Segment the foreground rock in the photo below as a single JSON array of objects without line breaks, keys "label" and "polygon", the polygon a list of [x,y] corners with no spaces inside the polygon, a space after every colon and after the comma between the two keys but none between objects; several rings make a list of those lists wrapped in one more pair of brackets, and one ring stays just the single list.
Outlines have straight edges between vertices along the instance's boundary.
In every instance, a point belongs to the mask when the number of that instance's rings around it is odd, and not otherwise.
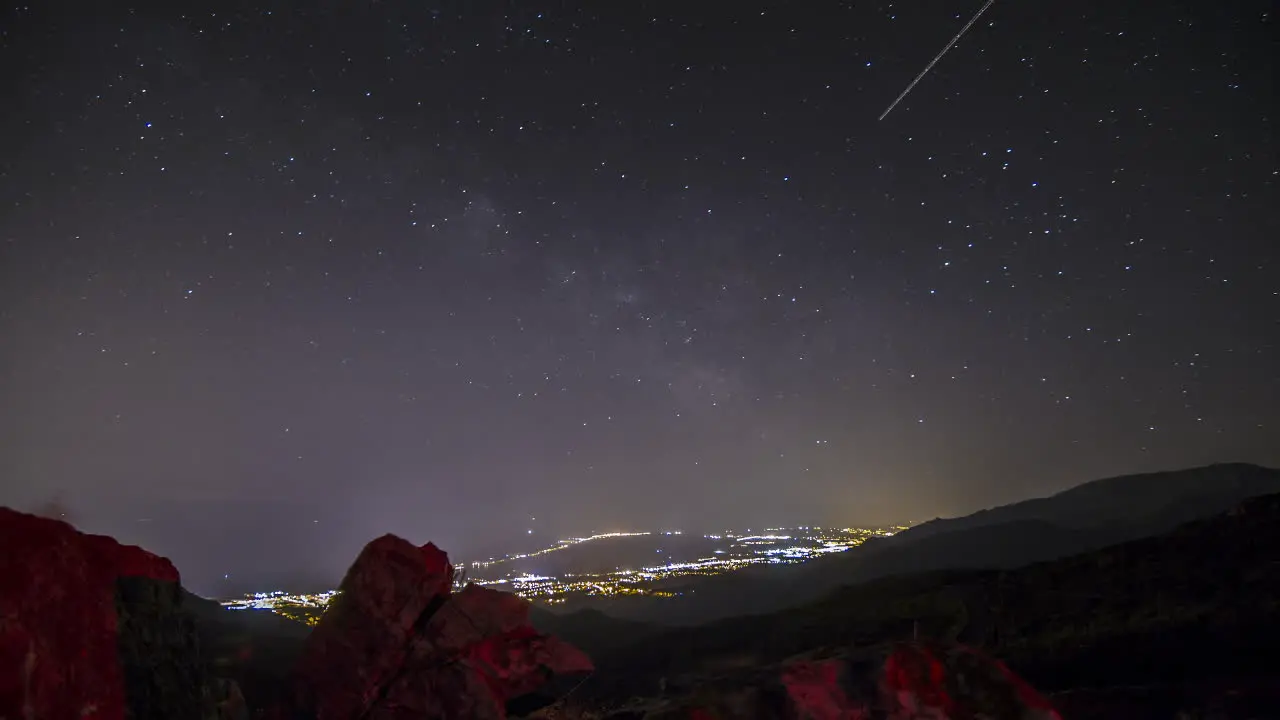
[{"label": "foreground rock", "polygon": [[0,718],[102,720],[188,718],[195,720],[241,717],[244,709],[233,687],[207,678],[190,617],[183,611],[178,572],[168,560],[106,537],[81,533],[66,523],[0,508],[0,657]]},{"label": "foreground rock", "polygon": [[[235,681],[219,676],[202,653],[194,615],[185,605],[193,601],[181,588],[177,571],[168,560],[106,537],[82,533],[65,523],[0,508],[0,720],[245,720],[249,706],[260,708],[280,696],[268,714],[291,720],[501,719],[511,711],[528,712],[549,704],[593,671],[589,659],[575,648],[531,629],[528,604],[516,597],[473,586],[453,595],[453,571],[445,554],[430,544],[420,548],[390,535],[369,543],[348,573],[337,600],[310,637],[273,633],[270,646],[302,643],[294,671],[286,682],[255,688],[261,695],[247,703]],[[215,622],[226,611],[198,598],[194,602],[205,635],[236,624]],[[229,647],[250,650],[266,646],[236,635]],[[219,665],[218,673],[234,675],[234,670]],[[235,653],[242,661],[255,653]]]},{"label": "foreground rock", "polygon": [[906,643],[895,647],[886,655],[865,654],[817,659],[801,659],[773,668],[756,670],[753,677],[727,677],[695,688],[683,696],[624,709],[609,716],[614,720],[759,720],[768,719],[841,720],[1062,720],[1051,703],[1001,663],[967,646]]},{"label": "foreground rock", "polygon": [[285,699],[274,715],[284,719],[348,720],[355,717],[371,720],[474,720],[506,718],[509,712],[529,712],[544,706],[592,672],[590,660],[577,649],[534,630],[528,622],[529,605],[517,597],[472,585],[455,595],[451,593],[453,572],[446,555],[432,544],[419,547],[389,534],[368,544],[349,570],[334,601],[307,642]]}]

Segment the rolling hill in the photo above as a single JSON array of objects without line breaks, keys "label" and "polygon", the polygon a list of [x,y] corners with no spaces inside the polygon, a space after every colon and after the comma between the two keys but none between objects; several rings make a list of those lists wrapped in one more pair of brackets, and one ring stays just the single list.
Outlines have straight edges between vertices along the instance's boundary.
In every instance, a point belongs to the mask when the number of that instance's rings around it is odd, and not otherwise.
[{"label": "rolling hill", "polygon": [[912,543],[930,536],[1024,521],[1036,521],[1110,537],[1113,542],[1166,532],[1183,523],[1225,511],[1247,498],[1280,491],[1280,470],[1242,463],[1217,464],[1182,470],[1118,476],[1088,482],[1047,497],[1032,499],[980,511],[963,517],[930,521],[901,532],[885,542],[891,545]]},{"label": "rolling hill", "polygon": [[682,594],[675,598],[586,598],[568,606],[572,609],[592,609],[629,621],[691,626],[733,616],[764,613],[811,601],[841,587],[896,575],[951,569],[1010,569],[1167,532],[1181,524],[1221,513],[1249,498],[1280,491],[1280,470],[1245,464],[1218,464],[1185,470],[1114,477],[1090,482],[1048,497],[1029,500],[979,512],[959,518],[935,520],[847,552],[794,566],[766,567],[708,578],[696,578],[668,588]]}]

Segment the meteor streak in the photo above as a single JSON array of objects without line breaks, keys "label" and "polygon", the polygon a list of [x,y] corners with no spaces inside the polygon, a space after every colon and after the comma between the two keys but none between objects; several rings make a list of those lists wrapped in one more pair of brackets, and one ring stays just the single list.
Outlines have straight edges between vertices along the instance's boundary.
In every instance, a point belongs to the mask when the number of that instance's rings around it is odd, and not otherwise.
[{"label": "meteor streak", "polygon": [[896,106],[920,81],[934,66],[959,40],[988,8],[993,4],[995,0],[988,0],[984,4],[950,41],[925,67],[906,88],[888,107],[878,118],[882,121]]}]

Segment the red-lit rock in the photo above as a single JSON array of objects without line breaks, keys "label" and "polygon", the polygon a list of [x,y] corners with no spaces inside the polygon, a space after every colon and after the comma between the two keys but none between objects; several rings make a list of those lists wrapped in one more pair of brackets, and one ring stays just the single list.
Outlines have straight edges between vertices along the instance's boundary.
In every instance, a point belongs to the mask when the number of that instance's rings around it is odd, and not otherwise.
[{"label": "red-lit rock", "polygon": [[554,699],[556,681],[591,673],[591,662],[579,651],[551,637],[537,633],[528,623],[528,603],[514,596],[472,586],[455,595],[451,593],[452,569],[444,553],[429,544],[420,548],[389,534],[370,543],[351,567],[336,599],[314,630],[295,674],[290,707],[281,709],[277,716],[336,720],[363,716],[369,720],[472,720],[506,718],[509,704],[523,702],[531,710]]},{"label": "red-lit rock", "polygon": [[1015,720],[1062,720],[1046,699],[1000,662],[960,644],[943,648],[908,643],[897,648],[886,660],[881,681],[881,704],[890,720],[923,720],[930,717],[939,720],[965,720],[988,717]]},{"label": "red-lit rock", "polygon": [[349,569],[340,587],[340,592],[308,639],[306,648],[298,665],[292,703],[297,711],[320,720],[338,720],[363,716],[401,670],[416,626],[449,597],[453,571],[444,552],[429,544],[421,548],[390,534],[369,542]]},{"label": "red-lit rock", "polygon": [[797,716],[814,720],[862,720],[869,717],[870,708],[865,698],[851,697],[842,676],[846,671],[845,663],[833,659],[822,661],[793,663],[784,670],[782,681]]},{"label": "red-lit rock", "polygon": [[610,716],[611,720],[634,718],[658,720],[1062,720],[1048,701],[1000,663],[963,646],[933,647],[907,643],[891,650],[885,655],[864,654],[857,660],[844,657],[795,661],[778,668],[761,668],[744,676],[715,679],[682,698],[663,700],[641,710],[632,709]]},{"label": "red-lit rock", "polygon": [[[139,608],[118,597],[117,584],[124,577],[156,582],[161,595],[177,597],[178,572],[169,561],[136,547],[123,545],[111,538],[81,533],[67,523],[0,508],[0,643],[0,718],[15,718],[113,720],[139,716],[138,707],[130,708],[126,684],[129,659],[122,663],[119,651],[133,643],[121,643],[118,631],[120,613],[152,614],[153,608]],[[191,668],[194,672],[198,658],[191,658]]]}]

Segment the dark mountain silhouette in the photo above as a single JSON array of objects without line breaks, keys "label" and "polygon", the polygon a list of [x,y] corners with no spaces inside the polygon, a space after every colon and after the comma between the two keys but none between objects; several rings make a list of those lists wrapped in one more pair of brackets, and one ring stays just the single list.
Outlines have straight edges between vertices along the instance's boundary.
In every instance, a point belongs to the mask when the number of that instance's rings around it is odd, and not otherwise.
[{"label": "dark mountain silhouette", "polygon": [[590,647],[589,654],[595,652],[605,652],[633,644],[662,630],[661,626],[613,618],[593,608],[566,613],[552,612],[544,607],[535,605],[531,610],[530,623],[539,631],[553,635],[584,649]]},{"label": "dark mountain silhouette", "polygon": [[1114,477],[1092,482],[1053,495],[986,510],[959,518],[935,520],[844,553],[798,565],[765,567],[708,578],[697,578],[666,588],[683,594],[675,598],[585,598],[569,606],[576,609],[595,609],[614,617],[639,622],[693,625],[733,616],[769,612],[816,599],[837,588],[889,576],[947,569],[1010,569],[1170,531],[1183,523],[1221,513],[1249,498],[1280,491],[1280,470],[1245,464],[1219,464],[1186,470]]},{"label": "dark mountain silhouette", "polygon": [[1245,499],[1280,490],[1280,470],[1241,463],[1228,463],[1181,470],[1119,476],[1092,481],[1052,495],[988,509],[958,518],[933,520],[908,529],[884,541],[888,544],[902,544],[941,534],[1020,521],[1041,521],[1061,527],[1113,535],[1116,542],[1166,532],[1183,523],[1225,511]]}]

